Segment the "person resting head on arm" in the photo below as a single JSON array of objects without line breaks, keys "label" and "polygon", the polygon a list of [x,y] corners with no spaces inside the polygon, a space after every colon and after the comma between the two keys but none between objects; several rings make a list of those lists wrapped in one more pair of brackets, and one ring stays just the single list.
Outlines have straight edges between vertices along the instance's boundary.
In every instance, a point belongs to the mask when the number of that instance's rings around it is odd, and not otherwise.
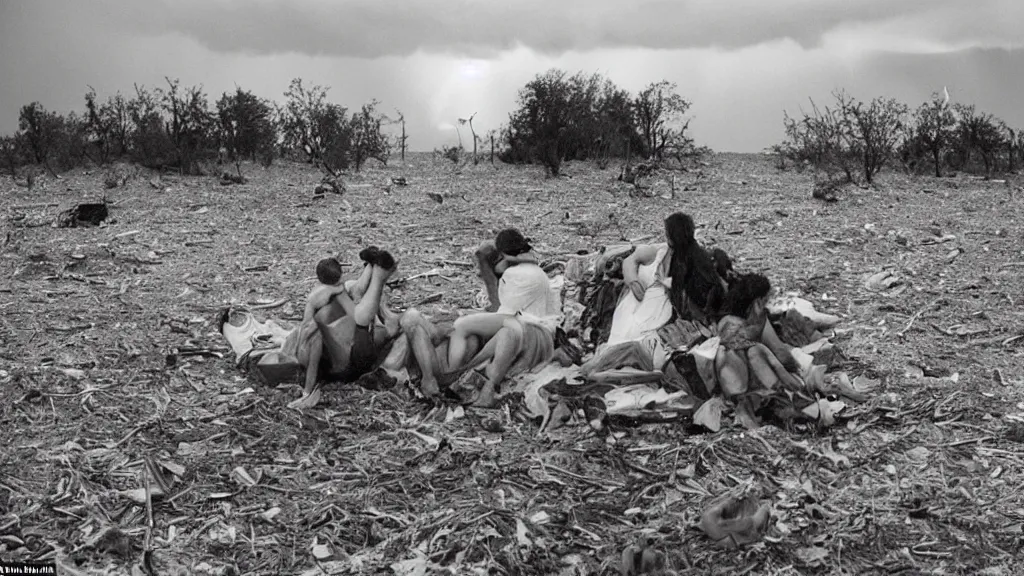
[{"label": "person resting head on arm", "polygon": [[[493,402],[495,390],[516,361],[524,359],[522,352],[524,341],[530,343],[543,341],[542,349],[551,348],[561,305],[552,293],[550,280],[538,263],[538,259],[528,239],[517,230],[509,228],[501,231],[496,238],[493,251],[483,247],[476,253],[482,266],[481,275],[486,280],[492,273],[496,285],[493,289],[492,311],[462,316],[455,321],[448,343],[447,369],[458,370],[465,367],[470,355],[470,342],[477,342],[482,348],[470,362],[477,367],[481,361],[486,364],[486,383],[481,391],[481,405]],[[536,359],[545,359],[550,355],[538,353]],[[534,360],[523,360],[529,364]]]},{"label": "person resting head on arm", "polygon": [[771,289],[770,281],[761,274],[739,274],[725,297],[723,308],[724,316],[718,321],[718,332],[721,342],[716,358],[716,368],[719,382],[727,396],[739,395],[749,389],[751,373],[766,388],[770,389],[780,382],[787,387],[795,389],[800,385],[799,381],[791,372],[797,371],[798,367],[789,347],[779,339],[767,317],[767,303]]},{"label": "person resting head on arm", "polygon": [[[340,261],[334,257],[329,257],[320,260],[317,264],[315,270],[318,283],[307,296],[302,323],[311,322],[316,311],[331,303],[338,294],[347,292],[346,285],[342,282],[343,270]],[[344,309],[339,309],[340,313],[344,313]]]}]

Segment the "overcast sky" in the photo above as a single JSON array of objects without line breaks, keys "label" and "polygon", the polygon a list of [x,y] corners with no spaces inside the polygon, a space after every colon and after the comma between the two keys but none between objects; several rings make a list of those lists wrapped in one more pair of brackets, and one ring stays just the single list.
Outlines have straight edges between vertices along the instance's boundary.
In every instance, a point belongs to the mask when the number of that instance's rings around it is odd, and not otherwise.
[{"label": "overcast sky", "polygon": [[180,79],[183,85],[204,85],[212,100],[235,85],[279,101],[292,78],[330,87],[330,99],[351,108],[376,97],[388,112],[398,107],[405,113],[412,150],[427,150],[456,141],[454,122],[475,112],[478,132],[497,127],[514,107],[517,90],[538,73],[553,67],[605,75],[630,92],[663,78],[678,83],[680,93],[693,103],[691,128],[698,141],[720,151],[758,151],[780,140],[783,109],[795,113],[813,97],[820,102],[840,86],[863,100],[886,94],[915,105],[946,86],[954,100],[972,103],[1024,129],[1024,2],[1015,0],[280,0],[0,0],[0,134],[15,131],[19,106],[37,100],[53,111],[84,110],[84,94],[91,84],[103,100],[117,91],[131,95],[135,83],[152,87],[163,84],[165,76]]}]

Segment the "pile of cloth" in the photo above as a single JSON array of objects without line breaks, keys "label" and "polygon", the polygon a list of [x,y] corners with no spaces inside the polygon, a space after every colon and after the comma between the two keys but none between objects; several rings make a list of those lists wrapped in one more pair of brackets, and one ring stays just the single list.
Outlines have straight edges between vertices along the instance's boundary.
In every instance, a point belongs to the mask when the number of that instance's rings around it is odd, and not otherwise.
[{"label": "pile of cloth", "polygon": [[[565,267],[564,331],[569,339],[587,352],[579,366],[546,365],[514,379],[510,390],[523,396],[520,413],[539,422],[542,432],[575,422],[592,426],[600,435],[617,426],[636,426],[644,423],[678,421],[716,431],[729,424],[751,429],[768,423],[783,426],[798,424],[825,427],[833,426],[848,406],[866,401],[876,383],[863,376],[852,379],[842,370],[843,356],[833,342],[841,318],[818,311],[811,302],[794,293],[774,296],[767,305],[768,321],[777,337],[771,347],[744,339],[730,322],[707,322],[678,319],[658,329],[656,337],[606,346],[612,317],[623,290],[622,262],[633,250],[628,246],[614,246],[593,254],[570,258]],[[658,366],[656,347],[666,349],[668,361]]]}]

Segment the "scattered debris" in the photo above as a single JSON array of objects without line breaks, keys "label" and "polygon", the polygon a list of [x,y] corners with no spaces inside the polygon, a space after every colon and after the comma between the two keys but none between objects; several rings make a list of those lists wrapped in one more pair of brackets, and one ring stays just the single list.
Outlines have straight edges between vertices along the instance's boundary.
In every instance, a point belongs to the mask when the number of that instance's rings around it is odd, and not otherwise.
[{"label": "scattered debris", "polygon": [[346,190],[344,183],[337,177],[328,175],[324,177],[314,190],[314,195],[318,196],[322,196],[328,193],[342,195]]},{"label": "scattered debris", "polygon": [[894,271],[887,269],[872,275],[865,280],[864,285],[868,290],[875,292],[879,292],[887,290],[902,283],[902,281]]},{"label": "scattered debris", "polygon": [[219,183],[223,186],[238,184],[242,184],[246,183],[246,179],[240,174],[235,174],[226,171],[221,174]]},{"label": "scattered debris", "polygon": [[[703,397],[699,359],[685,350],[721,334],[675,326],[663,334],[675,357],[672,371],[627,370],[602,376],[659,380],[617,388],[562,373],[541,388],[511,391],[506,403],[490,410],[417,400],[415,369],[391,385],[335,384],[324,388],[319,403],[301,412],[286,407],[301,394],[295,383],[256,384],[258,370],[242,374],[211,317],[229,302],[298,325],[314,262],[322,254],[393,242],[406,282],[393,284],[388,299],[398,309],[416,306],[446,323],[472,305],[479,285],[470,253],[501,221],[525,222],[547,260],[565,261],[566,294],[579,290],[602,245],[624,236],[623,245],[657,242],[669,202],[638,202],[608,193],[609,175],[574,163],[575,180],[546,180],[524,168],[466,169],[455,187],[433,172],[409,172],[417,192],[386,198],[361,189],[356,210],[342,210],[342,201],[295,206],[294,192],[310,180],[266,172],[257,197],[275,211],[247,210],[256,189],[222,194],[215,177],[174,180],[175,194],[122,194],[116,215],[126,230],[22,230],[29,239],[3,247],[12,271],[0,288],[0,389],[12,427],[0,426],[0,441],[9,446],[0,479],[0,556],[21,562],[53,558],[72,573],[242,574],[484,573],[493,565],[519,574],[692,573],[710,566],[721,573],[810,572],[1012,572],[1010,557],[1020,538],[1020,448],[1024,425],[1020,375],[1012,362],[1024,341],[1018,321],[1020,246],[1004,200],[964,190],[944,199],[949,182],[936,181],[936,195],[910,194],[885,211],[888,190],[850,190],[864,204],[830,208],[805,197],[766,206],[762,176],[747,178],[729,157],[717,158],[683,209],[698,215],[700,241],[721,246],[749,268],[768,270],[779,291],[802,290],[787,307],[773,300],[769,316],[802,309],[834,311],[813,319],[821,340],[793,355],[830,367],[827,374],[804,371],[789,414],[747,398]],[[423,210],[423,194],[454,190],[487,190],[489,200]],[[875,293],[863,281],[886,265],[903,283]],[[946,266],[943,229],[954,229],[968,254]],[[75,191],[102,189],[102,172],[67,177]],[[57,209],[41,203],[19,212],[51,224]],[[71,206],[81,200],[62,186],[47,188],[47,197]],[[380,182],[390,170],[351,177],[357,182]],[[579,238],[568,221],[587,222],[591,237]],[[712,512],[721,493],[735,498],[726,511]],[[693,396],[678,397],[680,381],[698,384]],[[936,218],[938,233],[906,223]],[[564,340],[583,346],[588,334],[569,332]],[[749,183],[738,191],[724,182],[742,176]],[[14,186],[9,215],[25,192]],[[165,478],[149,473],[148,455]],[[775,180],[780,191],[799,184]],[[905,286],[899,299],[882,297]],[[976,212],[957,211],[968,200]]]}]

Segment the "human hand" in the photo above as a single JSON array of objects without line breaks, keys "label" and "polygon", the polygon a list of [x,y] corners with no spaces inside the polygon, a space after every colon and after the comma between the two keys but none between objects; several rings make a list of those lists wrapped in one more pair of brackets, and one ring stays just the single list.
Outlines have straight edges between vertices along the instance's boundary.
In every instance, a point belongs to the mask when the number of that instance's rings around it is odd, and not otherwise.
[{"label": "human hand", "polygon": [[339,283],[338,285],[322,286],[316,289],[308,296],[307,301],[314,312],[327,305],[336,295],[347,292],[343,283]]}]

